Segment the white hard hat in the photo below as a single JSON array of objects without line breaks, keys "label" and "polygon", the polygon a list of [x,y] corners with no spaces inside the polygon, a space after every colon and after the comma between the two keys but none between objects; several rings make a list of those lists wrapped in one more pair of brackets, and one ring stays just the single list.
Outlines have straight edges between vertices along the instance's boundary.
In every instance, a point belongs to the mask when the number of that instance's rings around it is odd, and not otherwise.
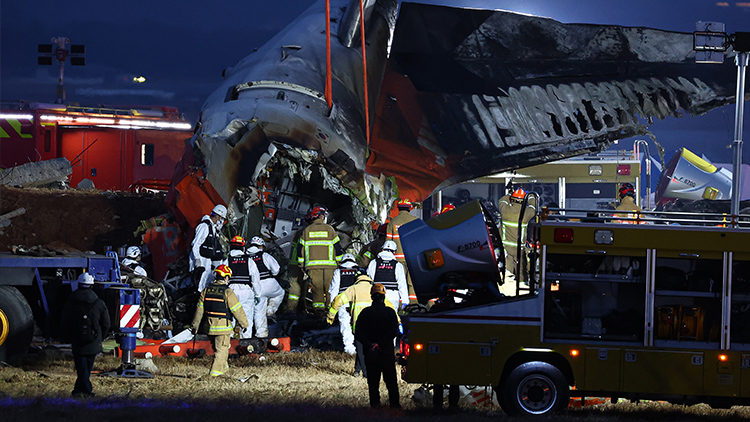
[{"label": "white hard hat", "polygon": [[393,252],[397,251],[397,246],[395,242],[391,240],[387,240],[384,244],[383,243],[382,250],[386,251],[393,251]]},{"label": "white hard hat", "polygon": [[265,247],[265,242],[262,238],[258,236],[255,236],[251,239],[250,244],[251,245],[252,245],[260,247]]},{"label": "white hard hat", "polygon": [[356,260],[353,254],[347,253],[348,254],[344,254],[342,258],[342,264],[348,262],[356,263]]},{"label": "white hard hat", "polygon": [[94,277],[90,274],[87,272],[83,272],[78,278],[78,282],[79,284],[88,285],[93,285],[94,283]]},{"label": "white hard hat", "polygon": [[227,210],[225,206],[220,204],[218,205],[217,205],[213,208],[212,213],[217,215],[225,219],[227,218]]},{"label": "white hard hat", "polygon": [[141,255],[141,251],[140,247],[136,246],[131,246],[127,248],[126,255],[129,258],[135,259]]}]

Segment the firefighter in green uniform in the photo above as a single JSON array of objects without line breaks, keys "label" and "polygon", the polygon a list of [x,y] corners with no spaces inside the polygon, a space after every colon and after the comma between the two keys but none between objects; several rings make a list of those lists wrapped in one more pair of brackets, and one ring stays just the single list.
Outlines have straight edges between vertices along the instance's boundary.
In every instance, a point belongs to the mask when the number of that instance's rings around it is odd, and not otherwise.
[{"label": "firefighter in green uniform", "polygon": [[412,207],[412,202],[408,199],[399,199],[396,203],[399,212],[388,224],[387,229],[386,240],[391,240],[396,243],[397,249],[394,254],[397,261],[401,263],[406,273],[408,293],[409,295],[409,303],[413,304],[417,303],[417,298],[408,270],[398,231],[400,226],[418,219],[410,213]]},{"label": "firefighter in green uniform", "polygon": [[643,210],[635,203],[635,197],[636,195],[634,186],[630,183],[623,183],[618,190],[619,194],[620,203],[616,208],[617,211],[627,211],[627,213],[614,213],[615,217],[624,219],[625,220],[617,220],[623,223],[636,224],[636,219]]},{"label": "firefighter in green uniform", "polygon": [[[289,288],[285,306],[285,311],[291,313],[300,313],[304,312],[306,304],[305,298],[307,290],[305,280],[305,276],[298,262],[298,251],[299,241],[304,231],[304,227],[308,225],[313,220],[309,211],[304,219],[304,226],[299,229],[295,234],[290,249],[290,257],[287,272],[289,280]],[[302,300],[302,304],[298,303]]]},{"label": "firefighter in green uniform", "polygon": [[208,334],[214,346],[214,360],[210,372],[211,376],[221,376],[228,370],[228,356],[230,345],[230,337],[233,331],[232,321],[235,317],[238,322],[234,329],[235,337],[239,337],[240,329],[248,328],[249,322],[244,311],[235,294],[229,287],[228,283],[232,274],[230,268],[226,265],[219,265],[214,272],[215,280],[207,287],[201,293],[190,329],[194,332],[195,327],[199,327],[204,315],[208,318],[209,329]]},{"label": "firefighter in green uniform", "polygon": [[[521,275],[517,274],[519,259],[518,252],[519,230],[519,218],[522,212],[522,202],[527,193],[520,187],[513,191],[511,195],[504,195],[498,202],[498,206],[502,219],[500,230],[502,234],[502,240],[506,255],[506,270],[513,274],[517,282],[524,282],[523,278],[526,273],[526,268],[527,264],[526,259],[521,259]],[[523,216],[521,222],[521,242],[525,242],[527,223],[532,219],[536,212],[535,204],[528,202],[525,210],[523,210]],[[521,248],[522,255],[524,246],[522,243]]]},{"label": "firefighter in green uniform", "polygon": [[322,319],[326,316],[327,307],[330,303],[328,293],[333,274],[343,257],[343,253],[338,235],[333,227],[325,223],[328,212],[326,208],[321,206],[315,206],[311,212],[312,223],[304,229],[303,233],[299,240],[297,257],[298,263],[307,273],[311,283],[313,312]]}]

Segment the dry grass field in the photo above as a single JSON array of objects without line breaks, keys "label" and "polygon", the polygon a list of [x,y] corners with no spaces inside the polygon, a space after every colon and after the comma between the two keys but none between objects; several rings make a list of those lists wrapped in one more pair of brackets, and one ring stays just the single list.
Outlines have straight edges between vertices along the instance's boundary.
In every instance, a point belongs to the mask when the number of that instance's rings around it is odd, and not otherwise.
[{"label": "dry grass field", "polygon": [[[0,422],[60,421],[116,422],[179,421],[301,421],[366,421],[386,419],[405,421],[454,422],[501,419],[511,421],[498,407],[477,407],[463,405],[456,409],[434,410],[429,405],[416,403],[411,397],[419,385],[399,383],[403,410],[369,409],[365,378],[352,376],[353,358],[341,352],[321,352],[312,350],[304,352],[288,352],[264,355],[262,362],[256,354],[230,359],[231,369],[227,377],[211,378],[207,376],[212,357],[193,359],[174,357],[158,357],[153,359],[155,379],[127,379],[92,375],[96,398],[74,400],[69,396],[75,380],[72,358],[60,352],[44,353],[29,357],[22,367],[0,367]],[[560,420],[611,421],[726,421],[750,419],[750,409],[743,407],[721,410],[699,405],[689,407],[652,402],[636,404],[628,403],[610,404],[573,409],[547,419]],[[100,356],[95,365],[95,372],[103,372],[119,367],[120,360],[111,356]],[[387,392],[381,385],[382,402],[387,404]]]}]

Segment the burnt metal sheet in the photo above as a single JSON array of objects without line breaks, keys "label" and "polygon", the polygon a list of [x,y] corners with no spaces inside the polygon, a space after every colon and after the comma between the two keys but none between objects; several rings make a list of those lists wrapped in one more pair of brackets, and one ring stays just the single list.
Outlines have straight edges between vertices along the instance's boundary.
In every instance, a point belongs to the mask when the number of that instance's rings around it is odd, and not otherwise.
[{"label": "burnt metal sheet", "polygon": [[[391,69],[412,81],[418,104],[440,149],[447,154],[446,160],[451,176],[442,185],[607,148],[613,140],[648,134],[647,125],[657,119],[701,114],[734,101],[736,68],[729,59],[722,65],[695,64],[691,34],[644,28],[582,24],[563,24],[552,19],[501,11],[474,10],[402,2],[391,51]],[[393,91],[394,101],[399,101],[399,93]]]}]

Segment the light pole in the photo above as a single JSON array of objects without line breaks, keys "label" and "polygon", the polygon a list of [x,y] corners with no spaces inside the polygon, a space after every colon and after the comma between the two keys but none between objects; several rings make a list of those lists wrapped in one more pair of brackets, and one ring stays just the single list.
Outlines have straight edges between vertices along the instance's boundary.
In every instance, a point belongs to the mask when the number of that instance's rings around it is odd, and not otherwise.
[{"label": "light pole", "polygon": [[[742,137],[743,127],[744,105],[744,92],[746,68],[748,64],[748,51],[739,51],[735,59],[738,68],[737,79],[735,126],[733,146],[733,175],[731,205],[731,212],[733,216],[733,226],[736,227],[738,220],[741,195],[741,177],[742,153],[743,141]],[[750,32],[745,34],[750,36]]]},{"label": "light pole", "polygon": [[52,57],[56,58],[59,66],[59,76],[57,88],[57,94],[55,103],[62,104],[65,102],[64,67],[65,61],[70,55],[71,65],[77,66],[81,66],[85,65],[85,45],[71,45],[70,50],[66,49],[66,45],[70,43],[70,39],[63,37],[55,37],[51,39],[52,44],[38,44],[38,51],[39,55],[38,60],[38,65],[52,65]]},{"label": "light pole", "polygon": [[737,228],[739,217],[739,210],[741,195],[741,177],[743,140],[742,139],[744,108],[745,75],[748,64],[748,52],[750,52],[750,32],[740,32],[730,35],[724,32],[724,24],[713,22],[698,22],[697,27],[698,31],[694,32],[694,48],[697,62],[712,63],[723,63],[723,54],[731,45],[736,54],[735,61],[737,68],[736,106],[735,123],[735,128],[733,144],[733,166],[731,204],[732,226]]}]

